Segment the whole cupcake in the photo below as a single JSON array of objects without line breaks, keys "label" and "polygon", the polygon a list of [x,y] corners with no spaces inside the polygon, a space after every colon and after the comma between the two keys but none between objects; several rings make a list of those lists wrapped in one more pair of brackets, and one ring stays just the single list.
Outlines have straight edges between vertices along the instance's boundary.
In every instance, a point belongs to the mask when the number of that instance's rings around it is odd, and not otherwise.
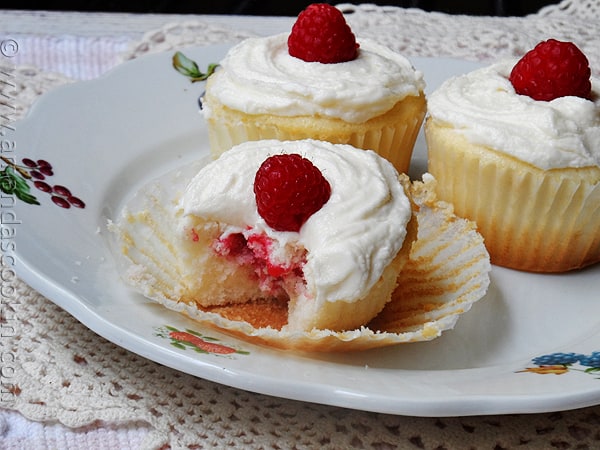
[{"label": "whole cupcake", "polygon": [[216,157],[233,146],[242,142],[264,139],[295,140],[308,138],[351,145],[363,149],[371,149],[392,162],[398,171],[407,172],[414,144],[426,111],[423,77],[406,58],[365,38],[357,42],[339,9],[326,4],[312,4],[300,14],[290,34],[248,39],[233,47],[220,64],[220,68],[208,80],[203,104],[212,155]]},{"label": "whole cupcake", "polygon": [[446,81],[428,100],[429,114],[425,128],[428,149],[429,171],[437,179],[439,197],[454,204],[456,214],[476,221],[494,264],[521,270],[537,272],[562,272],[587,266],[600,260],[600,80],[592,78],[587,58],[574,44],[551,39],[540,43],[518,61],[504,61]]}]

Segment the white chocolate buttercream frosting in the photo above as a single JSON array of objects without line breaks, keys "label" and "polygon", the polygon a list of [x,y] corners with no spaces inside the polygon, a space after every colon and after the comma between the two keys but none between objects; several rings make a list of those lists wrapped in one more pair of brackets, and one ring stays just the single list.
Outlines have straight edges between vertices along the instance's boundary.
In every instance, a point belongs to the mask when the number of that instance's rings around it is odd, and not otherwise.
[{"label": "white chocolate buttercream frosting", "polygon": [[516,61],[507,60],[448,80],[427,98],[430,117],[450,124],[471,142],[489,147],[545,170],[557,168],[600,166],[600,80],[592,79],[592,100],[571,96],[563,97],[550,101],[537,101],[527,96],[517,95],[508,78]]},{"label": "white chocolate buttercream frosting", "polygon": [[[307,62],[289,55],[287,45],[287,33],[272,36],[246,39],[231,49],[220,64],[221,68],[213,75],[210,94],[227,107],[250,114],[271,114],[284,116],[317,115],[340,119],[353,123],[361,123],[386,112],[405,97],[419,95],[425,87],[422,73],[414,69],[408,59],[368,39],[361,39],[357,58],[351,61],[333,64],[325,64],[317,62]],[[210,101],[205,105],[205,114],[210,115]]]}]

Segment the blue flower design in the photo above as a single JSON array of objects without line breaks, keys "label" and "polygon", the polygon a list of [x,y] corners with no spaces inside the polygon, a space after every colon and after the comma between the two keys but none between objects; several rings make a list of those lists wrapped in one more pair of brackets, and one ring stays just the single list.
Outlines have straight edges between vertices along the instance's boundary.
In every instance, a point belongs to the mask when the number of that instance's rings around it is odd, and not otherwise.
[{"label": "blue flower design", "polygon": [[[600,351],[595,351],[590,354],[568,353],[557,352],[536,357],[530,361],[538,367],[529,367],[517,373],[555,374],[559,375],[574,371],[580,372],[593,375],[597,375],[600,373]],[[596,376],[595,379],[600,379]]]},{"label": "blue flower design", "polygon": [[595,368],[599,368],[600,370],[600,351],[596,351],[594,352],[593,352],[589,355],[584,355],[579,359],[579,363],[584,366]]},{"label": "blue flower design", "polygon": [[570,365],[580,361],[581,357],[582,358],[586,356],[582,354],[572,353],[553,353],[551,354],[543,355],[532,359],[533,363],[540,366],[545,365]]}]

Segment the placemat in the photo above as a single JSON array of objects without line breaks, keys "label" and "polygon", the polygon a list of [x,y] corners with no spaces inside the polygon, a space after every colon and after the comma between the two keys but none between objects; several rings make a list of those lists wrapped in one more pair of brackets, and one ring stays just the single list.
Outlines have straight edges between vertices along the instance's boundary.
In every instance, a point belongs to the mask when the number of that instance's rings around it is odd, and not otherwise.
[{"label": "placemat", "polygon": [[[351,410],[282,399],[247,392],[187,375],[137,356],[101,338],[15,277],[2,277],[2,291],[12,293],[2,305],[0,350],[2,394],[0,402],[0,449],[43,448],[101,448],[188,449],[236,447],[245,448],[413,448],[426,449],[483,448],[491,449],[576,448],[600,448],[600,406],[547,414],[432,418],[406,417]],[[587,55],[597,74],[600,69],[600,30],[597,19],[600,12],[597,1],[566,1],[531,16],[519,18],[453,16],[410,9],[345,4],[339,5],[357,35],[371,37],[409,56],[448,56],[486,62],[505,56],[518,56],[541,40],[551,37],[575,42]],[[128,45],[120,60],[128,60],[150,52],[243,39],[249,34],[197,21],[171,24],[146,34],[140,41]],[[74,80],[30,66],[10,66],[6,58],[0,61],[6,81],[1,94],[10,102],[0,102],[0,115],[16,121],[40,94]],[[91,53],[82,55],[92,61],[99,56]],[[40,424],[20,421],[23,416]],[[40,40],[38,51],[45,51]]]}]

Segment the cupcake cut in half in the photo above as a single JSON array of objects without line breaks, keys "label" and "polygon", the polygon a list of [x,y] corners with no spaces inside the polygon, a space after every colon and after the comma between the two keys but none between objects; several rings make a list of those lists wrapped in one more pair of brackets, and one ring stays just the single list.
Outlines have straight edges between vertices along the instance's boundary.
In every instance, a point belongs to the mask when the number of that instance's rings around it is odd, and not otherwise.
[{"label": "cupcake cut in half", "polygon": [[436,201],[433,192],[434,181],[411,183],[405,175],[400,176],[391,164],[376,154],[346,145],[311,140],[285,141],[268,140],[242,143],[200,169],[191,179],[177,174],[145,186],[112,227],[125,265],[126,281],[140,292],[174,310],[185,312],[196,320],[248,340],[276,347],[311,351],[356,350],[436,338],[444,330],[452,328],[458,316],[485,295],[489,282],[489,257],[472,223],[455,217],[450,206]]}]

